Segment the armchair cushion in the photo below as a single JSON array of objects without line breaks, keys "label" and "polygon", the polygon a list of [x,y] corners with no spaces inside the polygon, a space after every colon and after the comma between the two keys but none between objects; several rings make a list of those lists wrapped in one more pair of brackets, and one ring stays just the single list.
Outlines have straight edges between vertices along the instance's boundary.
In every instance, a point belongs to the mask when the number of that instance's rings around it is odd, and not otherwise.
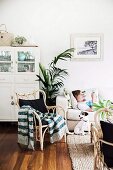
[{"label": "armchair cushion", "polygon": [[41,111],[39,112],[46,113],[47,111],[47,109],[44,103],[44,102],[43,98],[39,98],[41,99],[29,100],[27,100],[19,99],[19,105],[21,108],[24,104],[25,106],[28,105],[35,109]]},{"label": "armchair cushion", "polygon": [[[111,123],[106,122],[102,121],[100,121],[101,126],[103,134],[103,140],[107,141],[108,142],[113,143],[113,124]],[[108,167],[113,167],[113,146],[108,145],[103,143],[102,146],[102,153],[103,151],[105,161]]]}]

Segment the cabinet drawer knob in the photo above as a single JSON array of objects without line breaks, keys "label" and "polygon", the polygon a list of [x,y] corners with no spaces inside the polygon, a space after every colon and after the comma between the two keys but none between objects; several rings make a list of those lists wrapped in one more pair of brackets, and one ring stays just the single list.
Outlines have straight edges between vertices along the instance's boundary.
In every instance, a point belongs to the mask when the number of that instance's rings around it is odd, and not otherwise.
[{"label": "cabinet drawer knob", "polygon": [[11,101],[11,105],[14,105],[14,101]]}]

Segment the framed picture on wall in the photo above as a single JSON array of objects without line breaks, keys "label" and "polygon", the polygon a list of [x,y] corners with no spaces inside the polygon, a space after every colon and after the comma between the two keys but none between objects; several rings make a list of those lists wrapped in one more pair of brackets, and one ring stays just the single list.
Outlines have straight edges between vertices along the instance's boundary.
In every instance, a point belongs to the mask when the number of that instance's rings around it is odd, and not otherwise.
[{"label": "framed picture on wall", "polygon": [[84,60],[88,61],[92,60],[97,61],[103,60],[103,34],[98,34],[99,33],[95,34],[71,34],[71,48],[72,48],[76,49],[74,50],[72,59],[80,61],[84,61]]}]

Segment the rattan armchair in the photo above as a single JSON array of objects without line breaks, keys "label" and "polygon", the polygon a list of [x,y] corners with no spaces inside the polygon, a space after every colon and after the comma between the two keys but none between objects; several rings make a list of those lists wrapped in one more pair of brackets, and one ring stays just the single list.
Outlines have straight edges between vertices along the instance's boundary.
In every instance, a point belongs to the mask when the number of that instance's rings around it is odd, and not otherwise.
[{"label": "rattan armchair", "polygon": [[[105,126],[102,125],[102,121],[100,121],[100,116],[99,116],[100,114],[99,113],[104,111],[110,113],[111,115],[113,114],[113,110],[107,109],[108,108],[104,108],[99,110],[95,113],[95,124],[91,126],[92,139],[94,144],[94,170],[98,169],[99,170],[107,169],[111,169],[111,165],[109,165],[109,159],[111,159],[112,164],[113,162],[113,152],[111,152],[112,155],[109,154],[111,153],[107,153],[107,157],[105,151],[106,153],[107,149],[106,151],[107,147],[109,151],[110,150],[113,150],[113,132],[109,131],[109,127],[107,132],[105,132]],[[104,122],[104,124],[109,124],[106,126],[112,126],[111,128],[113,129],[113,124],[110,123],[110,125],[108,122]],[[112,142],[109,140],[109,136],[107,140],[106,135],[105,133],[109,134],[110,138],[112,138]],[[106,159],[107,158],[107,161]]]},{"label": "rattan armchair", "polygon": [[[57,109],[57,113],[63,115],[61,114],[65,114],[64,110],[59,106],[55,107],[57,106],[47,106],[46,103],[46,95],[44,91],[42,90],[35,90],[30,93],[26,93],[22,94],[16,93],[17,99],[17,103],[18,107],[20,107],[19,103],[19,99],[28,100],[40,99],[39,98],[40,94],[41,95],[43,99],[44,103],[44,107],[46,107],[48,113],[51,112],[51,113],[55,113]],[[44,137],[46,132],[48,132],[48,126],[47,124],[43,124],[41,120],[39,114],[38,116],[37,112],[34,111],[33,113],[34,117],[35,134],[36,141],[39,141],[40,143],[40,147],[42,151],[43,149]]]}]

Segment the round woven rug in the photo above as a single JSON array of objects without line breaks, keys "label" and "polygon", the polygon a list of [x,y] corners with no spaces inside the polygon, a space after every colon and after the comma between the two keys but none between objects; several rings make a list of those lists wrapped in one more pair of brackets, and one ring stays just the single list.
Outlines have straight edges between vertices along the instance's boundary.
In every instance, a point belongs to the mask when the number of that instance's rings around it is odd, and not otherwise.
[{"label": "round woven rug", "polygon": [[90,143],[90,136],[88,135],[81,136],[79,135],[68,135],[67,137],[67,141],[70,155],[72,162],[73,170],[93,170],[94,160],[93,148],[93,144]]}]

